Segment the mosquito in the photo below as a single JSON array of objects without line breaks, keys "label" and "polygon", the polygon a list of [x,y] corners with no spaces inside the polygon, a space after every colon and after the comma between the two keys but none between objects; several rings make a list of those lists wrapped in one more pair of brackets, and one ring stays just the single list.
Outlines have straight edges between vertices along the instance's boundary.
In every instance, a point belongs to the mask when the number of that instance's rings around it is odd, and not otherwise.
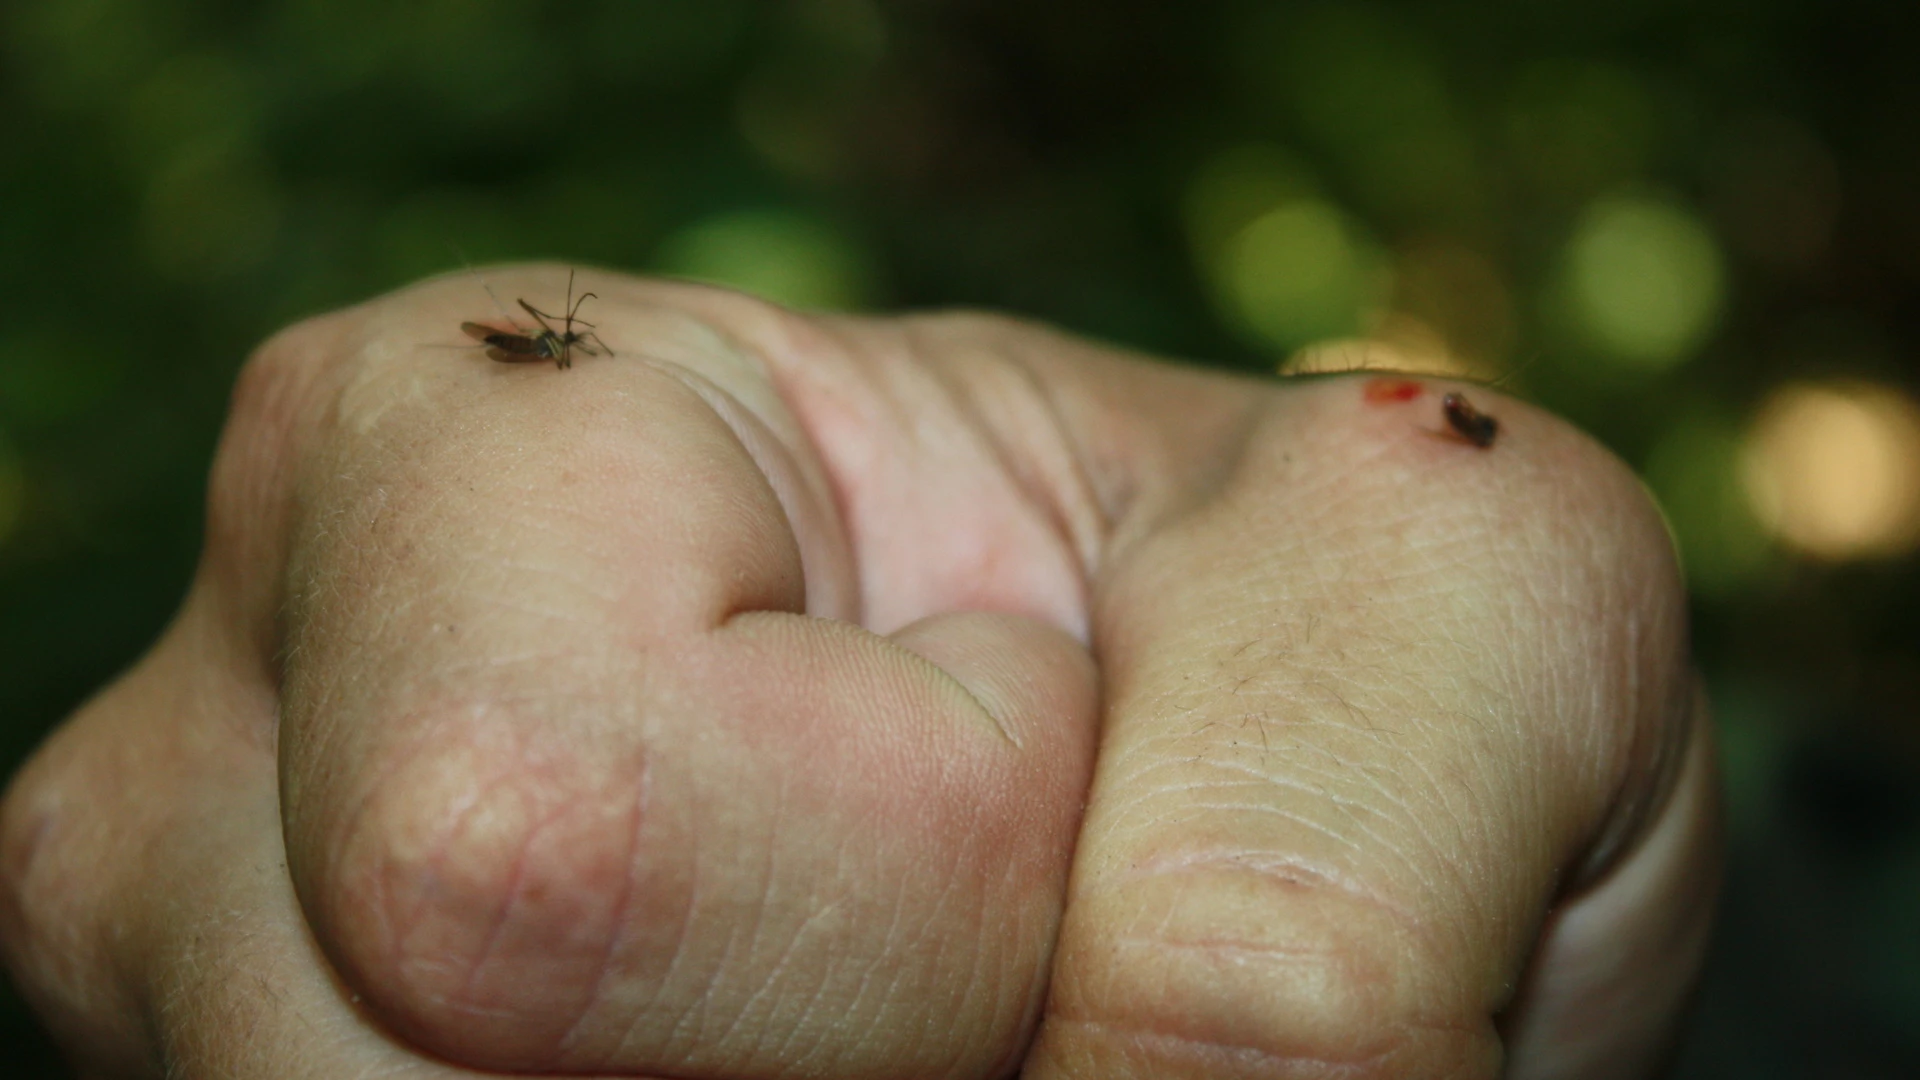
[{"label": "mosquito", "polygon": [[[540,326],[536,332],[522,327],[509,317],[510,330],[469,321],[461,324],[463,333],[487,346],[486,355],[493,360],[505,363],[521,363],[553,360],[558,370],[572,367],[572,354],[576,349],[587,355],[613,355],[613,351],[594,332],[594,325],[577,318],[578,309],[588,298],[597,298],[593,292],[582,292],[577,299],[573,296],[574,273],[570,269],[567,293],[567,306],[564,318],[542,312],[523,299],[517,299],[518,304]],[[554,328],[555,322],[563,324],[561,331]],[[586,328],[584,332],[576,331],[575,325]]]}]

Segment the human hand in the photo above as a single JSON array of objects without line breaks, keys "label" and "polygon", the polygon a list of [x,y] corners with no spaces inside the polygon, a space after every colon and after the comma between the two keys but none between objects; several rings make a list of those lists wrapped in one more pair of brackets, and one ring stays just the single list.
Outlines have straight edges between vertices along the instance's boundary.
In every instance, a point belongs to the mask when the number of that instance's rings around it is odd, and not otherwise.
[{"label": "human hand", "polygon": [[[971,315],[879,320],[802,318],[720,290],[592,275],[589,317],[616,352],[560,371],[432,348],[487,307],[470,277],[445,278],[293,328],[266,345],[243,373],[210,484],[207,550],[183,610],[149,655],[63,726],[13,782],[0,823],[0,936],[16,979],[88,1076],[463,1077],[485,1070],[691,1077],[928,1077],[1635,1076],[1657,1061],[1701,954],[1716,882],[1710,743],[1687,670],[1682,595],[1660,521],[1628,472],[1566,425],[1483,390],[1470,393],[1503,427],[1488,450],[1446,436],[1435,383],[1410,401],[1369,401],[1356,377],[1276,385],[1154,364],[1020,323]],[[558,297],[566,272],[537,266],[492,274],[502,296]]]}]

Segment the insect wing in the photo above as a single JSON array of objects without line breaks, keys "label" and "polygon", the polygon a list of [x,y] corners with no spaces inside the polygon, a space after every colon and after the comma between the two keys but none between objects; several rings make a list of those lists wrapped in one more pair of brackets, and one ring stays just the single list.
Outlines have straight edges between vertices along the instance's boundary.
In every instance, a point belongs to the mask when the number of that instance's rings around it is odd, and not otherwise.
[{"label": "insect wing", "polygon": [[595,332],[574,335],[572,346],[590,356],[598,356],[602,355],[611,356],[616,355]]},{"label": "insect wing", "polygon": [[536,362],[551,358],[542,347],[543,341],[523,334],[471,322],[464,322],[461,327],[463,332],[487,345],[486,355],[493,360],[506,363]]},{"label": "insect wing", "polygon": [[462,330],[470,336],[486,344],[512,351],[529,352],[537,350],[536,339],[517,331],[511,331],[477,323],[467,322],[462,324]]}]

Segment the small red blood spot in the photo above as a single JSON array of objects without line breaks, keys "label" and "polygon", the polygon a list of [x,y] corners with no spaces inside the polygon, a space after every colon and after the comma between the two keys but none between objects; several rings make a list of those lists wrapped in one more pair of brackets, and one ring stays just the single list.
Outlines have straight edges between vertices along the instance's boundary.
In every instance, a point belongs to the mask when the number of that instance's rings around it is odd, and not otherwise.
[{"label": "small red blood spot", "polygon": [[1419,381],[1385,377],[1368,380],[1363,391],[1364,400],[1371,404],[1380,404],[1394,402],[1407,402],[1418,398],[1425,390]]}]

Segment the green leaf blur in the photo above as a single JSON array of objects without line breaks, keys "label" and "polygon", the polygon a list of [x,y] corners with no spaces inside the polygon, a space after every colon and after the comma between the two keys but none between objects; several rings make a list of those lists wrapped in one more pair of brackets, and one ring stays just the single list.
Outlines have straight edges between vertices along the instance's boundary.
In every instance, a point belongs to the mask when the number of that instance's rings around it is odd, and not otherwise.
[{"label": "green leaf blur", "polygon": [[[1914,395],[1920,332],[1920,27],[1902,6],[1877,3],[1444,0],[1396,3],[785,0],[416,0],[10,0],[0,11],[0,303],[0,763],[11,769],[47,731],[151,642],[183,592],[198,548],[203,480],[232,378],[251,347],[279,326],[471,262],[541,258],[721,281],[809,309],[991,306],[1224,369],[1268,373],[1314,342],[1381,343],[1503,384],[1575,419],[1641,470],[1664,505],[1695,589],[1698,653],[1725,735],[1735,851],[1725,927],[1681,1077],[1920,1076],[1920,579],[1912,554],[1814,558],[1769,533],[1742,487],[1751,421],[1779,386],[1842,379]],[[60,1075],[48,1044],[0,990],[0,1075]]]}]

